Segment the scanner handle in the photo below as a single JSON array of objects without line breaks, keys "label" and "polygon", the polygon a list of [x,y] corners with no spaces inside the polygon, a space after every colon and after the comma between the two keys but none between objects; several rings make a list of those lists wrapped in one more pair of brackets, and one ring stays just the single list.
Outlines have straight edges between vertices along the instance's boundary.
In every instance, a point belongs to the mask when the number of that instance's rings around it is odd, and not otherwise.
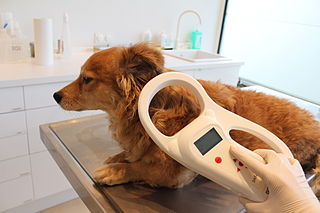
[{"label": "scanner handle", "polygon": [[274,134],[268,130],[257,124],[241,117],[239,115],[239,119],[233,119],[233,122],[229,124],[229,129],[232,130],[240,130],[251,134],[257,137],[267,144],[275,151],[278,153],[281,153],[285,155],[289,158],[294,158],[293,154],[292,153],[285,143]]}]

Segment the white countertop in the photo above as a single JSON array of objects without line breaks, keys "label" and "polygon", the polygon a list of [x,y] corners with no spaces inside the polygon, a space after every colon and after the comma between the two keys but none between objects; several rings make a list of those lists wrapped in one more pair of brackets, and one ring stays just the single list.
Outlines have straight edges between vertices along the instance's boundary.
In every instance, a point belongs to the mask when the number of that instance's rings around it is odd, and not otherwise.
[{"label": "white countertop", "polygon": [[[45,66],[36,65],[33,63],[33,59],[29,59],[25,62],[6,64],[0,64],[0,88],[41,84],[52,83],[57,82],[70,81],[76,79],[80,72],[80,68],[89,56],[93,54],[91,51],[82,51],[73,53],[72,57],[68,59],[63,59],[56,57],[53,65]],[[214,62],[196,63],[190,62],[166,55],[164,55],[165,59],[165,66],[168,68],[178,70],[182,70],[205,69],[220,66],[226,66],[227,63],[229,67],[230,66],[235,66],[243,63],[240,61],[234,60],[226,62]]]},{"label": "white countertop", "polygon": [[7,87],[21,86],[37,84],[41,84],[73,80],[77,77],[80,72],[80,68],[85,61],[90,55],[86,51],[81,53],[74,53],[70,59],[65,59],[55,58],[53,65],[46,66],[36,65],[33,63],[33,59],[29,59],[28,61],[22,63],[0,64],[0,88]]}]

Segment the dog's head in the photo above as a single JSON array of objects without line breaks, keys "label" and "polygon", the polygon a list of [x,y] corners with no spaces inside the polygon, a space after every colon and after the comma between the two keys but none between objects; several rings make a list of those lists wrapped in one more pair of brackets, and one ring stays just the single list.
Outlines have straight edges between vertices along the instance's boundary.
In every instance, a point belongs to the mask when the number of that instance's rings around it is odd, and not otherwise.
[{"label": "dog's head", "polygon": [[74,81],[53,95],[54,99],[63,109],[79,111],[86,110],[93,110],[100,109],[108,112],[119,107],[119,102],[126,102],[125,106],[135,105],[141,90],[148,81],[157,75],[163,72],[164,68],[164,59],[161,53],[146,43],[140,43],[128,48],[122,47],[114,47],[94,54],[87,60],[81,68],[80,76]]}]

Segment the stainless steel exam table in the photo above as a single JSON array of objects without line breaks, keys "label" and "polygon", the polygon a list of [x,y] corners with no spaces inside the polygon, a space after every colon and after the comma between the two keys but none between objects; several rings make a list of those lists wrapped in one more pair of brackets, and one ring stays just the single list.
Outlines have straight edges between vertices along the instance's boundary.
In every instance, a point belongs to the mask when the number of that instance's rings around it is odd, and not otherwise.
[{"label": "stainless steel exam table", "polygon": [[111,134],[108,130],[108,121],[105,114],[101,115],[91,116],[83,118],[59,122],[40,126],[41,138],[56,162],[75,190],[91,212],[95,213],[106,212],[126,212],[133,213],[137,212],[146,213],[162,212],[201,213],[235,213],[241,211],[242,207],[238,200],[238,196],[201,176],[199,176],[190,184],[180,189],[156,188],[152,188],[146,185],[130,183],[113,186],[109,186],[96,184],[93,178],[93,173],[95,169],[101,166],[106,158],[121,151],[116,142],[112,140]]}]

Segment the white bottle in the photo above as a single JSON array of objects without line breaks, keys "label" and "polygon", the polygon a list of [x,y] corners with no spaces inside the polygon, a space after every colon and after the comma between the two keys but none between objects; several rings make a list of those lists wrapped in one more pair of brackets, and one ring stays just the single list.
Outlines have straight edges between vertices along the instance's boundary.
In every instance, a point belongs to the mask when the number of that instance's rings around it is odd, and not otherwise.
[{"label": "white bottle", "polygon": [[142,41],[147,42],[151,42],[152,40],[152,32],[150,30],[146,30],[143,34],[143,36]]},{"label": "white bottle", "polygon": [[63,25],[61,38],[62,42],[62,57],[64,58],[68,58],[70,57],[72,53],[71,40],[70,30],[69,23],[69,17],[67,13],[65,13],[63,17]]},{"label": "white bottle", "polygon": [[7,29],[0,28],[0,64],[6,63],[10,61],[11,55],[10,57],[11,50],[10,52],[11,43],[11,39],[6,30]]}]

